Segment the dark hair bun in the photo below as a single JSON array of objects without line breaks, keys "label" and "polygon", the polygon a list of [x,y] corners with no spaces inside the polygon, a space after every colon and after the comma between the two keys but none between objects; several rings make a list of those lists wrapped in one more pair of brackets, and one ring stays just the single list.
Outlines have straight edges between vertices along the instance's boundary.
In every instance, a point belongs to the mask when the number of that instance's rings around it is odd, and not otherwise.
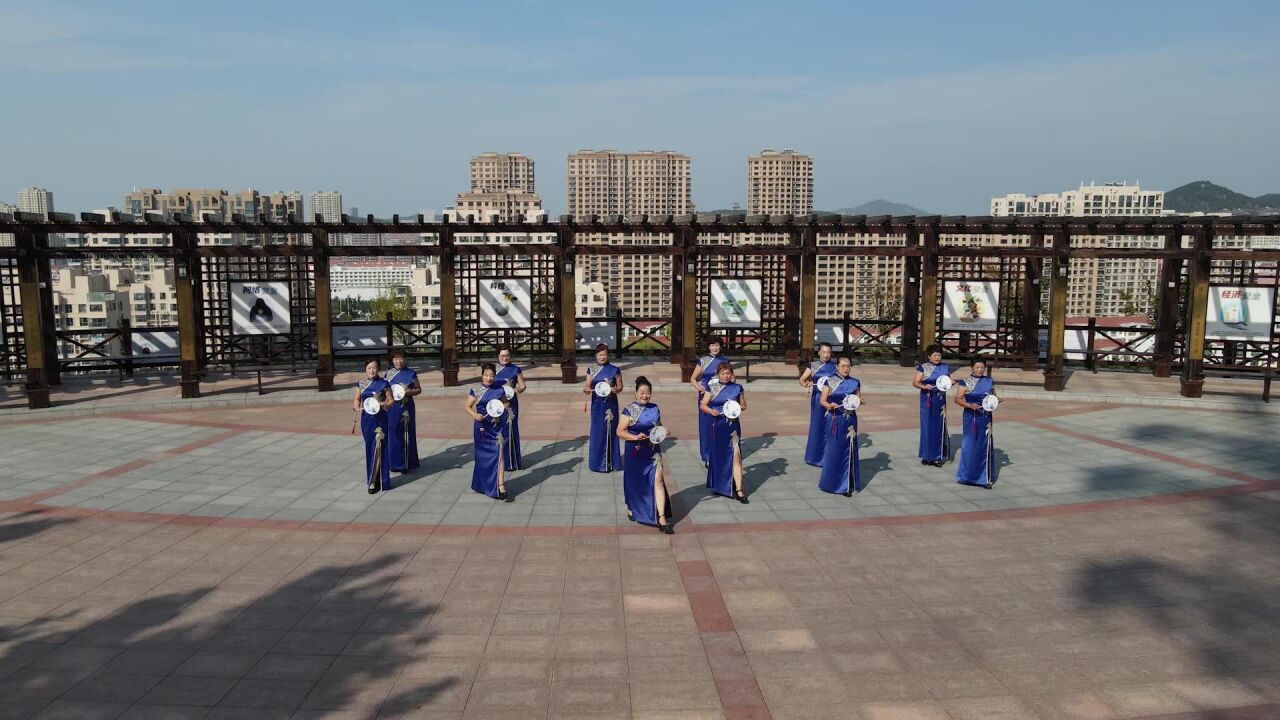
[{"label": "dark hair bun", "polygon": [[641,375],[642,376],[638,376],[635,382],[635,388],[637,391],[642,387],[648,387],[652,390],[652,385],[649,380],[645,376]]}]

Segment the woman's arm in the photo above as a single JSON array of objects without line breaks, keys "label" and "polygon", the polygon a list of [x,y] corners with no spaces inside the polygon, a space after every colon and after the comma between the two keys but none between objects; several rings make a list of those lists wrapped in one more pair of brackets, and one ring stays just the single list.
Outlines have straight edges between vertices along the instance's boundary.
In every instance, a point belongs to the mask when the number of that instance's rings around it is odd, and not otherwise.
[{"label": "woman's arm", "polygon": [[690,383],[696,392],[703,393],[703,389],[699,382],[699,379],[702,373],[702,366],[697,363],[690,376]]},{"label": "woman's arm", "polygon": [[955,403],[967,409],[974,410],[979,409],[979,406],[969,403],[965,399],[966,389],[963,384],[957,388],[957,392],[955,398]]},{"label": "woman's arm", "polygon": [[738,400],[740,407],[743,411],[747,410],[747,402],[745,396],[745,390],[741,391]]},{"label": "woman's arm", "polygon": [[389,409],[395,402],[389,390],[385,390],[379,393],[380,399],[379,403],[383,410]]},{"label": "woman's arm", "polygon": [[484,417],[475,411],[478,400],[474,395],[468,395],[465,407],[468,415],[475,421],[482,421]]},{"label": "woman's arm", "polygon": [[632,418],[625,414],[620,414],[616,435],[621,439],[634,442],[646,439],[648,437],[645,433],[633,434],[626,430],[632,422]]},{"label": "woman's arm", "polygon": [[524,377],[522,372],[518,372],[516,377],[516,381],[515,390],[518,394],[523,393],[526,389],[526,385]]},{"label": "woman's arm", "polygon": [[361,393],[360,389],[357,387],[355,391],[355,395],[353,401],[353,411],[359,412],[361,408],[361,401],[360,397]]},{"label": "woman's arm", "polygon": [[710,408],[709,404],[712,398],[711,393],[704,393],[700,406],[700,411],[714,417],[719,417],[720,413]]},{"label": "woman's arm", "polygon": [[806,367],[798,379],[799,384],[803,387],[809,387],[812,383],[810,380],[813,374],[812,368]]},{"label": "woman's arm", "polygon": [[822,389],[820,397],[820,405],[828,410],[837,410],[840,406],[831,403],[828,399],[831,393],[832,389],[830,385]]},{"label": "woman's arm", "polygon": [[415,375],[413,382],[409,386],[407,394],[411,396],[416,396],[421,394],[422,390],[418,377]]},{"label": "woman's arm", "polygon": [[619,372],[614,377],[611,383],[611,388],[615,394],[619,394],[623,391],[623,386],[621,372]]},{"label": "woman's arm", "polygon": [[924,376],[922,372],[917,370],[915,373],[912,385],[916,389],[924,391],[933,390],[934,386],[930,384],[926,384],[924,381]]}]

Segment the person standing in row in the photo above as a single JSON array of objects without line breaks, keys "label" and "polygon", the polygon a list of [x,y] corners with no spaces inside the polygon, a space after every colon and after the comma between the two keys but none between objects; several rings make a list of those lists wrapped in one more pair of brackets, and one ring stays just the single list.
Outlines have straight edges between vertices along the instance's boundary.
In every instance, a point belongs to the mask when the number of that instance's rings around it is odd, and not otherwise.
[{"label": "person standing in row", "polygon": [[956,478],[958,483],[991,488],[996,480],[994,455],[993,414],[983,407],[983,401],[989,396],[995,396],[995,382],[988,376],[986,362],[977,358],[971,362],[971,375],[956,387],[955,403],[963,408],[963,436],[957,464]]},{"label": "person standing in row", "polygon": [[850,376],[852,365],[852,358],[842,354],[837,363],[836,373],[822,391],[820,402],[826,412],[827,432],[822,469],[818,487],[825,492],[842,494],[850,498],[854,492],[861,492],[857,412],[850,398],[856,397],[859,405],[861,401],[861,386],[859,380]]},{"label": "person standing in row", "polygon": [[[622,389],[621,369],[609,362],[609,353],[607,345],[599,344],[596,348],[596,365],[588,368],[586,381],[583,391],[589,401],[590,419],[588,465],[592,472],[610,473],[617,469],[620,463],[619,439],[616,433],[619,420],[619,405],[617,395]],[[602,384],[608,390],[602,395],[596,388]]]},{"label": "person standing in row", "polygon": [[392,367],[385,372],[383,377],[393,389],[398,385],[403,386],[403,398],[393,401],[388,410],[388,454],[392,471],[404,473],[418,468],[420,464],[416,439],[416,411],[414,398],[421,393],[421,387],[416,372],[407,367],[403,350],[394,350],[391,354]]},{"label": "person standing in row", "polygon": [[809,389],[809,429],[804,456],[805,464],[821,467],[825,450],[826,426],[825,418],[826,412],[820,403],[822,380],[836,374],[836,363],[832,361],[833,348],[829,343],[824,342],[819,345],[818,360],[811,362],[799,378],[800,385]]},{"label": "person standing in row", "polygon": [[706,487],[723,496],[732,497],[744,504],[750,503],[743,489],[743,480],[740,419],[725,415],[725,406],[732,401],[744,412],[746,408],[745,392],[742,386],[734,382],[732,367],[726,362],[718,365],[718,383],[708,385],[708,390],[703,396],[699,412],[711,418],[709,431],[707,480]]},{"label": "person standing in row", "polygon": [[525,391],[526,386],[521,367],[511,362],[511,350],[506,346],[498,347],[496,379],[497,383],[511,387],[514,393],[510,399],[510,409],[506,440],[505,470],[512,471],[523,469],[519,424],[520,420],[520,406],[519,395]]},{"label": "person standing in row", "polygon": [[920,432],[918,454],[922,464],[940,467],[950,458],[950,444],[946,420],[947,397],[945,389],[938,389],[939,379],[946,377],[950,383],[951,368],[942,360],[942,347],[935,344],[926,349],[926,361],[917,366],[912,385],[919,391]]},{"label": "person standing in row", "polygon": [[[369,494],[391,489],[390,472],[390,462],[387,439],[388,435],[388,409],[392,404],[390,385],[385,379],[379,376],[380,365],[378,359],[368,359],[364,366],[365,377],[356,384],[353,409],[359,416],[359,423],[365,446],[365,482]],[[367,411],[375,409],[373,413]]]},{"label": "person standing in row", "polygon": [[[720,338],[712,337],[708,345],[709,354],[700,360],[690,375],[690,383],[695,391],[698,407],[702,408],[704,396],[712,386],[718,383],[719,367],[730,364],[728,360],[720,355],[722,346]],[[710,433],[712,418],[700,411],[698,424],[700,456],[704,466],[709,466],[710,448]]]},{"label": "person standing in row", "polygon": [[623,457],[623,491],[629,519],[639,523],[654,526],[666,534],[673,534],[669,513],[670,498],[665,486],[660,445],[650,442],[650,433],[661,426],[661,416],[658,406],[652,402],[652,385],[643,375],[635,381],[635,401],[623,408],[616,435],[626,442]]},{"label": "person standing in row", "polygon": [[[505,436],[510,411],[503,385],[495,381],[496,369],[492,363],[485,363],[482,367],[481,381],[469,391],[465,409],[473,421],[474,466],[471,486],[474,491],[499,500],[511,501],[505,489],[505,450],[507,443]],[[490,413],[491,403],[495,410],[501,408],[501,413]]]}]

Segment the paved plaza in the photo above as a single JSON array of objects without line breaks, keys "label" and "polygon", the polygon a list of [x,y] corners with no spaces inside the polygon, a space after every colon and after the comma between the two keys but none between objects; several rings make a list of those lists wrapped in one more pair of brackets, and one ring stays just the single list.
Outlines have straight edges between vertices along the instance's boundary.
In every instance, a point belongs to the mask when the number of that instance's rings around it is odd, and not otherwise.
[{"label": "paved plaza", "polygon": [[994,425],[1000,478],[992,490],[956,485],[953,466],[925,467],[916,459],[916,400],[898,368],[867,368],[866,405],[859,411],[864,492],[851,498],[817,491],[818,470],[803,464],[806,399],[801,389],[756,368],[743,421],[748,505],[707,495],[697,445],[693,394],[669,365],[626,368],[650,375],[671,434],[663,456],[675,506],[675,536],[627,523],[620,477],[587,471],[583,398],[575,389],[538,378],[522,400],[525,469],[507,479],[513,502],[503,503],[470,492],[471,430],[460,392],[427,373],[418,410],[421,466],[375,497],[364,491],[362,440],[351,432],[350,394],[283,389],[260,398],[229,390],[189,404],[154,400],[152,389],[95,391],[108,401],[9,418],[0,427],[0,718],[649,718],[684,720],[755,718],[1280,718],[1280,418],[1229,393],[1189,402],[1148,390],[1149,377],[1111,375],[1073,380],[1077,393],[1053,396],[1011,381]]}]

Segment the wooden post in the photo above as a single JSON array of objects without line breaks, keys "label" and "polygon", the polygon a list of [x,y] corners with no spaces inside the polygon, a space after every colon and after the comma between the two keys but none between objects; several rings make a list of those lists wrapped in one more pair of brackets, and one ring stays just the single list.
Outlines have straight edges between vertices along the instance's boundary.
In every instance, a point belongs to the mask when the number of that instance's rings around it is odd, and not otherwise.
[{"label": "wooden post", "polygon": [[127,319],[121,319],[119,327],[120,355],[123,359],[123,363],[122,370],[124,375],[128,377],[133,377],[135,368],[134,369],[132,343],[132,330],[130,321]]},{"label": "wooden post", "polygon": [[456,300],[454,253],[454,232],[452,228],[442,227],[439,232],[439,241],[441,250],[439,258],[441,309],[441,368],[444,387],[457,386],[459,370],[457,353]]},{"label": "wooden post", "polygon": [[813,359],[816,340],[816,312],[817,260],[816,229],[811,224],[802,230],[800,244],[802,249],[801,264],[800,307],[799,311],[800,321],[800,360],[807,363]]},{"label": "wooden post", "polygon": [[672,278],[671,301],[670,330],[669,334],[670,364],[683,364],[683,337],[684,333],[683,314],[684,300],[683,289],[686,264],[684,238],[683,230],[678,230],[672,234],[672,242],[675,252],[671,255],[672,263]]},{"label": "wooden post", "polygon": [[576,270],[576,232],[571,228],[562,227],[556,232],[561,253],[558,259],[560,263],[560,279],[557,285],[559,294],[561,375],[563,385],[578,382],[576,357],[577,353],[576,331],[577,303]]},{"label": "wooden post", "polygon": [[697,246],[697,228],[692,227],[682,229],[684,253],[684,263],[682,279],[681,348],[681,377],[684,382],[688,382],[697,364],[697,329],[696,325],[697,283],[695,273]]},{"label": "wooden post", "polygon": [[316,375],[318,392],[334,391],[335,366],[332,343],[332,311],[330,269],[329,234],[327,230],[317,228],[311,231],[314,256],[316,330],[317,338],[317,366]]},{"label": "wooden post", "polygon": [[33,232],[33,248],[36,260],[36,271],[38,275],[38,290],[40,297],[41,326],[45,357],[45,370],[47,381],[50,386],[61,385],[59,344],[57,334],[56,314],[54,310],[52,273],[48,253],[48,232],[37,230]]},{"label": "wooden post", "polygon": [[1183,397],[1198,398],[1203,395],[1204,375],[1204,355],[1210,272],[1210,250],[1213,244],[1214,230],[1212,226],[1198,226],[1194,233],[1194,254],[1189,268],[1190,288],[1186,340],[1187,356],[1183,372],[1180,391]]},{"label": "wooden post", "polygon": [[1053,249],[1050,266],[1050,296],[1048,342],[1048,349],[1044,374],[1044,389],[1051,391],[1062,391],[1065,387],[1064,358],[1065,337],[1066,299],[1068,288],[1069,256],[1069,234],[1065,225],[1060,225],[1053,230]]},{"label": "wooden post", "polygon": [[924,230],[923,241],[922,274],[920,286],[921,328],[919,344],[922,348],[937,343],[938,334],[937,320],[939,249],[939,238],[937,223],[930,223]]},{"label": "wooden post", "polygon": [[803,341],[801,336],[803,304],[802,299],[802,272],[806,261],[803,240],[803,231],[792,229],[788,234],[788,248],[800,248],[800,253],[791,252],[785,256],[783,341],[784,361],[790,364],[800,363],[802,355],[807,359],[811,352],[812,340]]},{"label": "wooden post", "polygon": [[28,407],[32,409],[47,408],[51,406],[47,364],[48,356],[43,323],[45,315],[41,309],[40,276],[38,266],[42,257],[37,253],[34,233],[30,229],[22,228],[16,231],[16,241],[18,252],[19,299],[21,303],[27,379],[25,385]]},{"label": "wooden post", "polygon": [[[1021,356],[1022,370],[1029,372],[1035,371],[1039,365],[1039,340],[1040,306],[1043,263],[1039,257],[1024,257],[1024,275],[1022,328],[1023,344]],[[1044,247],[1044,232],[1038,227],[1031,234],[1033,247]]]},{"label": "wooden post", "polygon": [[[1161,259],[1161,269],[1157,287],[1159,302],[1155,326],[1153,376],[1161,378],[1170,377],[1175,345],[1176,324],[1180,308],[1182,259],[1166,257]],[[1165,235],[1164,246],[1165,250],[1174,250],[1181,247],[1183,230],[1181,225],[1177,225],[1174,229]]]},{"label": "wooden post", "polygon": [[197,234],[192,230],[185,229],[175,231],[172,235],[179,328],[180,374],[181,398],[188,399],[200,397],[199,360],[199,350],[203,345],[202,326],[198,319],[199,309],[196,301],[199,282],[199,261],[194,252],[197,244]]},{"label": "wooden post", "polygon": [[[924,348],[920,343],[921,291],[920,283],[922,260],[920,256],[911,255],[904,257],[904,282],[902,288],[902,320],[899,350],[899,363],[901,367],[914,367],[918,358],[924,358]],[[907,229],[905,244],[907,248],[918,248],[920,244],[920,232],[913,222]]]}]

